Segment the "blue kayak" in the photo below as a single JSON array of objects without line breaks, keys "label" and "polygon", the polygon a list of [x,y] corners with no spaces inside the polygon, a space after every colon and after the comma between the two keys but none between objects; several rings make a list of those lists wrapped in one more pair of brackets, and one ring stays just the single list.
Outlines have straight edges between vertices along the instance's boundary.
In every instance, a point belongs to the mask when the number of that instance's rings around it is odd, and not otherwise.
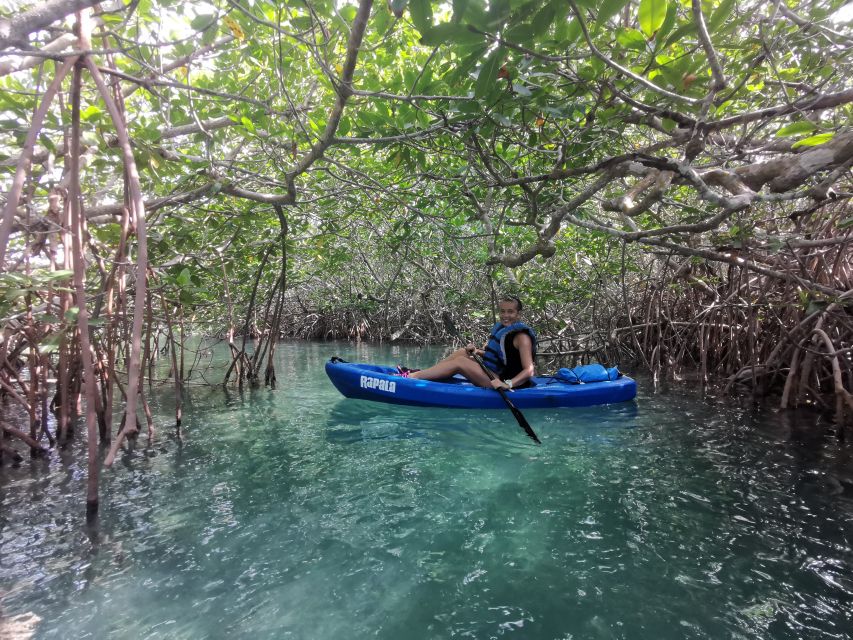
[{"label": "blue kayak", "polygon": [[[362,399],[395,404],[432,407],[495,409],[506,409],[506,404],[495,390],[478,387],[460,376],[438,381],[419,380],[398,376],[394,367],[347,362],[334,358],[326,363],[325,370],[335,387],[347,398]],[[553,377],[535,377],[533,386],[508,392],[508,397],[518,409],[576,407],[631,401],[636,395],[636,382],[631,378],[622,374],[618,379],[601,382],[593,382],[582,384],[570,384]]]}]

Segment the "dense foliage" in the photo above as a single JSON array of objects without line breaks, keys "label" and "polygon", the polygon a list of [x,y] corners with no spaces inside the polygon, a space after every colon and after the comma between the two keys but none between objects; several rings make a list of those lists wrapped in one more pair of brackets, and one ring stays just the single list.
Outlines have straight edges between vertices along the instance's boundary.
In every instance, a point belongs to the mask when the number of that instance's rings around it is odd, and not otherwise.
[{"label": "dense foliage", "polygon": [[[522,292],[552,354],[640,361],[656,371],[688,367],[767,390],[784,385],[784,405],[831,393],[851,410],[851,209],[853,30],[842,0],[762,2],[750,0],[482,0],[370,2],[216,0],[204,3],[139,0],[111,5],[84,0],[53,0],[22,7],[6,4],[0,31],[4,216],[0,234],[0,307],[5,325],[3,387],[30,414],[32,443],[48,430],[48,377],[58,377],[56,411],[67,411],[85,379],[101,417],[101,437],[109,440],[112,397],[141,384],[146,361],[170,344],[180,383],[179,338],[190,329],[228,336],[236,361],[227,379],[275,382],[270,357],[246,355],[241,333],[260,337],[255,353],[271,354],[278,335],[439,341],[458,328],[469,337],[480,335],[498,291]],[[135,431],[136,394],[128,394],[127,431]],[[73,420],[73,411],[60,417],[60,436]]]}]

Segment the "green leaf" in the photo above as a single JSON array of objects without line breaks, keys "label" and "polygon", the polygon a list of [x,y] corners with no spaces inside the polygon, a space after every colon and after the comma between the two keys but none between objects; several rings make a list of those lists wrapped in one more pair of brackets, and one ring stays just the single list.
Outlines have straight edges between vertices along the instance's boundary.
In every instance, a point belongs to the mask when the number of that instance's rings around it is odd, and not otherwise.
[{"label": "green leaf", "polygon": [[102,114],[103,114],[103,110],[96,105],[91,105],[82,111],[80,115],[82,120],[87,122],[99,119]]},{"label": "green leaf", "polygon": [[408,3],[408,0],[389,0],[388,6],[392,13],[398,18],[402,17],[404,9]]},{"label": "green leaf", "polygon": [[663,24],[668,12],[668,4],[667,0],[641,0],[638,13],[640,28],[648,38],[652,38]]},{"label": "green leaf", "polygon": [[669,37],[664,44],[665,48],[678,42],[687,36],[697,33],[697,29],[695,24],[692,20],[678,27]]},{"label": "green leaf", "polygon": [[469,0],[452,0],[453,13],[452,18],[452,22],[460,22],[465,14],[469,4]]},{"label": "green leaf", "polygon": [[676,22],[678,14],[677,3],[671,2],[667,3],[668,8],[666,17],[662,26],[660,27],[655,35],[656,42],[661,42],[670,33]]},{"label": "green leaf", "polygon": [[478,98],[482,98],[492,91],[496,87],[497,75],[502,63],[504,52],[503,47],[499,47],[493,51],[480,68],[479,74],[476,82],[474,95]]},{"label": "green leaf", "polygon": [[47,282],[71,278],[73,275],[73,271],[69,270],[57,270],[57,271],[42,273],[40,271],[39,275],[43,280]]},{"label": "green leaf", "polygon": [[478,44],[483,42],[483,36],[473,31],[466,26],[459,24],[443,23],[422,31],[421,43],[426,46],[436,46],[450,42],[462,45],[465,44]]},{"label": "green leaf", "polygon": [[311,29],[314,23],[310,16],[298,16],[291,19],[291,25],[300,31],[307,31]]},{"label": "green leaf", "polygon": [[510,17],[511,13],[511,9],[510,0],[490,0],[489,5],[489,10],[487,16],[487,21],[485,25],[486,30],[493,31],[502,30],[504,25]]},{"label": "green leaf", "polygon": [[430,0],[412,0],[409,4],[409,9],[412,20],[415,26],[422,35],[433,27],[433,15]]},{"label": "green leaf", "polygon": [[357,8],[352,5],[345,5],[338,10],[339,14],[343,19],[348,24],[352,23],[357,13]]},{"label": "green leaf", "polygon": [[196,31],[202,31],[209,28],[216,20],[216,14],[200,14],[193,19],[190,24],[191,28]]},{"label": "green leaf", "polygon": [[497,113],[492,113],[491,116],[497,123],[504,127],[512,127],[512,122],[509,118],[504,115]]},{"label": "green leaf", "polygon": [[558,30],[560,32],[558,38],[562,40],[567,44],[571,44],[580,38],[583,32],[580,22],[576,19],[572,19],[570,22],[564,23],[564,27]]},{"label": "green leaf", "polygon": [[724,24],[731,14],[736,0],[723,0],[707,21],[707,27],[711,35]]},{"label": "green leaf", "polygon": [[826,133],[820,134],[806,138],[795,143],[791,148],[809,147],[818,146],[830,141],[835,135],[832,131],[831,133]]},{"label": "green leaf", "polygon": [[825,311],[829,304],[827,301],[821,300],[809,299],[805,314],[808,316],[817,313]]},{"label": "green leaf", "polygon": [[54,353],[58,351],[60,346],[62,334],[60,333],[55,333],[48,336],[39,344],[38,350],[40,354],[45,355]]},{"label": "green leaf", "polygon": [[556,15],[556,8],[553,2],[547,5],[536,14],[531,22],[531,26],[533,30],[533,35],[537,36],[541,35],[547,31],[553,22]]},{"label": "green leaf", "polygon": [[202,36],[201,41],[203,45],[208,45],[212,44],[215,40],[218,34],[218,28],[210,28],[205,30]]},{"label": "green leaf", "polygon": [[150,15],[152,7],[152,0],[140,0],[137,6],[136,15],[145,18],[150,18]]},{"label": "green leaf", "polygon": [[114,25],[119,24],[124,21],[125,17],[123,14],[104,12],[99,17],[105,22],[103,23]]},{"label": "green leaf", "polygon": [[506,33],[505,40],[516,43],[527,44],[533,44],[535,37],[535,33],[533,27],[528,24],[521,24],[509,29]]},{"label": "green leaf", "polygon": [[778,130],[775,135],[779,137],[798,135],[813,132],[817,127],[812,122],[806,121],[799,121],[790,124]]},{"label": "green leaf", "polygon": [[192,280],[191,275],[190,269],[186,267],[181,270],[176,279],[176,282],[179,287],[185,287],[190,285]]},{"label": "green leaf", "polygon": [[603,0],[599,8],[596,19],[596,25],[599,27],[603,26],[605,22],[614,16],[627,4],[628,0]]},{"label": "green leaf", "polygon": [[616,36],[617,42],[622,46],[628,49],[645,50],[647,42],[646,39],[640,31],[632,28],[618,28]]}]

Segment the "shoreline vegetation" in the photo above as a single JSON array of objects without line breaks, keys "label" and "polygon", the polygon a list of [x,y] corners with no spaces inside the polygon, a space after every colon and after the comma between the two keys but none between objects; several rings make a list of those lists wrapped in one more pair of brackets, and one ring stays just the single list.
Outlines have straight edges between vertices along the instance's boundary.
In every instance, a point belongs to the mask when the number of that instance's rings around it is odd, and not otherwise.
[{"label": "shoreline vegetation", "polygon": [[781,410],[809,405],[834,414],[842,436],[853,420],[853,28],[841,1],[655,0],[436,3],[429,0],[282,3],[215,1],[196,8],[174,0],[121,3],[62,0],[27,4],[0,0],[0,189],[4,194],[0,227],[0,429],[0,463],[65,445],[74,430],[87,432],[87,513],[97,515],[101,468],[111,468],[126,439],[155,433],[147,396],[159,362],[167,362],[175,392],[175,425],[182,425],[185,388],[201,360],[187,348],[190,335],[225,336],[232,359],[212,384],[276,387],[275,348],[281,337],[445,344],[453,334],[480,341],[501,295],[512,293],[525,300],[526,319],[541,335],[540,367],[591,361],[635,366],[656,380],[696,374],[700,382],[771,398]]}]

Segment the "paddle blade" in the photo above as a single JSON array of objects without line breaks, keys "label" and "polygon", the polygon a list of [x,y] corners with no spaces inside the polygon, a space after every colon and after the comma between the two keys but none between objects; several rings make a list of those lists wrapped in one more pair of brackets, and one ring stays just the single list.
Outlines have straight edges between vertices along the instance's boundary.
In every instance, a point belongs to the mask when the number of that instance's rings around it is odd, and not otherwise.
[{"label": "paddle blade", "polygon": [[[519,425],[532,440],[541,445],[541,442],[521,412],[511,401],[503,389],[496,389],[501,396],[508,408],[511,410]],[[491,380],[496,379],[496,375],[487,367],[483,361],[477,354],[473,354],[472,357]]]},{"label": "paddle blade", "polygon": [[503,389],[497,389],[507,406],[511,410],[519,425],[525,432],[528,436],[538,444],[541,444],[541,442],[524,416],[518,408],[512,403]]}]

